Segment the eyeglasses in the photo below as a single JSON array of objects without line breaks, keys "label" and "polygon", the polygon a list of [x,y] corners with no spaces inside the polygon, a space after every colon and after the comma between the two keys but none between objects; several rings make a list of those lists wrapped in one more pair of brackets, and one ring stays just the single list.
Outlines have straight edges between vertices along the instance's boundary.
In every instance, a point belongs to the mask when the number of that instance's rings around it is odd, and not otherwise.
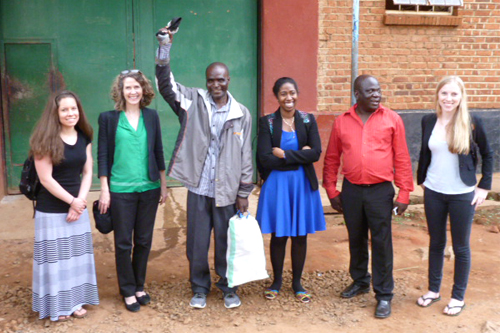
[{"label": "eyeglasses", "polygon": [[140,70],[136,69],[133,69],[129,70],[125,70],[121,71],[120,75],[121,75],[134,74],[140,73],[142,74]]}]

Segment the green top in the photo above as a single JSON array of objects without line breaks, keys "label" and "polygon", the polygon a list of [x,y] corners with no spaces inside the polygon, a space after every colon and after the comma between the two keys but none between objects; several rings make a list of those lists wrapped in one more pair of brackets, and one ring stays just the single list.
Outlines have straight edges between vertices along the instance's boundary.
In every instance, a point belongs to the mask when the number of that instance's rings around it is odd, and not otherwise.
[{"label": "green top", "polygon": [[160,188],[160,180],[152,182],[149,176],[148,153],[147,131],[144,124],[143,116],[141,110],[137,131],[133,128],[126,117],[125,112],[121,112],[116,133],[115,142],[114,162],[111,170],[110,187],[110,192],[121,193],[125,193],[144,192],[150,190]]}]

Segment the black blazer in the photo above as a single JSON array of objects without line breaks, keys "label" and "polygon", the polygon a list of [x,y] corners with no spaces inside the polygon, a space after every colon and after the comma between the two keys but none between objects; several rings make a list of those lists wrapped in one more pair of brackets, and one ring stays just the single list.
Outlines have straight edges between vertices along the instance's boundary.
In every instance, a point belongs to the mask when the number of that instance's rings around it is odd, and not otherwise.
[{"label": "black blazer", "polygon": [[314,168],[313,163],[319,160],[321,153],[321,142],[316,121],[313,115],[297,110],[294,116],[295,128],[300,149],[307,145],[312,149],[300,150],[286,150],[285,153],[286,159],[280,159],[272,154],[272,147],[280,147],[282,131],[282,118],[279,109],[275,113],[259,118],[259,126],[257,150],[257,166],[262,179],[266,180],[272,170],[288,171],[289,170],[298,170],[299,166],[302,165],[310,182],[312,190],[318,190],[318,182]]},{"label": "black blazer", "polygon": [[[104,112],[99,115],[98,122],[99,126],[98,143],[98,177],[107,176],[109,182],[114,159],[115,145],[115,138],[120,115],[120,111],[113,110],[113,111]],[[149,174],[151,181],[156,181],[161,178],[159,171],[165,170],[165,166],[159,117],[157,111],[153,109],[143,108],[142,113],[147,134],[149,159],[148,162]]]},{"label": "black blazer", "polygon": [[[490,147],[488,142],[482,121],[477,115],[471,115],[473,127],[473,135],[475,142],[478,146],[482,161],[482,177],[477,187],[488,190],[491,189],[493,165],[493,151]],[[432,156],[431,152],[428,146],[429,139],[437,120],[437,116],[435,113],[426,115],[422,118],[422,140],[417,175],[417,183],[420,185],[425,181],[427,170],[430,164]],[[468,186],[472,186],[476,185],[476,167],[473,156],[470,152],[469,154],[459,154],[459,168],[461,180]],[[473,147],[473,141],[470,146]]]}]

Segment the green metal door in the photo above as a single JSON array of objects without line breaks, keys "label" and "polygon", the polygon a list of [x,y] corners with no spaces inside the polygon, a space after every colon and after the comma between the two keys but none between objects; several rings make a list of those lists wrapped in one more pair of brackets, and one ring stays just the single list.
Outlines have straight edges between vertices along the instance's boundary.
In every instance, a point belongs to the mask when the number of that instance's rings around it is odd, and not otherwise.
[{"label": "green metal door", "polygon": [[[253,0],[182,0],[168,1],[162,0],[17,0],[13,1],[0,1],[0,62],[2,97],[2,114],[4,118],[5,148],[9,193],[17,193],[20,170],[28,151],[29,135],[42,112],[50,92],[63,87],[74,91],[81,97],[83,106],[94,129],[94,157],[97,150],[97,120],[99,113],[114,108],[109,93],[112,80],[122,69],[139,68],[154,82],[154,52],[156,48],[155,31],[174,16],[183,16],[183,21],[172,51],[172,66],[179,82],[189,86],[204,87],[204,69],[212,61],[224,61],[231,69],[231,82],[230,91],[257,116],[257,2]],[[159,110],[161,118],[166,160],[170,158],[178,129],[178,123],[166,103],[159,96],[151,106]],[[93,184],[99,184],[96,177]]]},{"label": "green metal door", "polygon": [[[212,62],[223,62],[229,67],[231,80],[229,90],[236,100],[246,106],[257,121],[258,109],[258,1],[252,0],[178,0],[174,1],[150,0],[151,7],[144,6],[142,1],[135,3],[134,11],[135,15],[136,51],[136,65],[150,77],[154,77],[154,53],[157,47],[157,42],[154,35],[158,29],[165,26],[172,17],[183,17],[179,31],[175,36],[171,52],[171,67],[177,81],[185,86],[205,88],[205,69]],[[179,128],[179,121],[159,94],[152,104],[160,113],[163,131],[163,138],[167,143],[165,147],[165,157],[170,159]],[[253,137],[256,137],[256,120],[253,125]]]}]

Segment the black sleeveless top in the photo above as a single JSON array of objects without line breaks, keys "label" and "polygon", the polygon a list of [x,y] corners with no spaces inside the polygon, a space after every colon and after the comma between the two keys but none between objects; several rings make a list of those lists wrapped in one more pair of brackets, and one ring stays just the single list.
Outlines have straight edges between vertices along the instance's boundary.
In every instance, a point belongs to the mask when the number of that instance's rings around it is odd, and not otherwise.
[{"label": "black sleeveless top", "polygon": [[[86,147],[91,141],[82,133],[78,130],[77,142],[73,145],[64,144],[64,157],[60,164],[53,166],[52,176],[63,188],[75,197],[77,197],[80,189],[82,171],[87,159],[86,152]],[[36,210],[41,212],[52,213],[68,213],[70,205],[52,195],[46,188],[42,185],[39,193],[37,197]]]}]

